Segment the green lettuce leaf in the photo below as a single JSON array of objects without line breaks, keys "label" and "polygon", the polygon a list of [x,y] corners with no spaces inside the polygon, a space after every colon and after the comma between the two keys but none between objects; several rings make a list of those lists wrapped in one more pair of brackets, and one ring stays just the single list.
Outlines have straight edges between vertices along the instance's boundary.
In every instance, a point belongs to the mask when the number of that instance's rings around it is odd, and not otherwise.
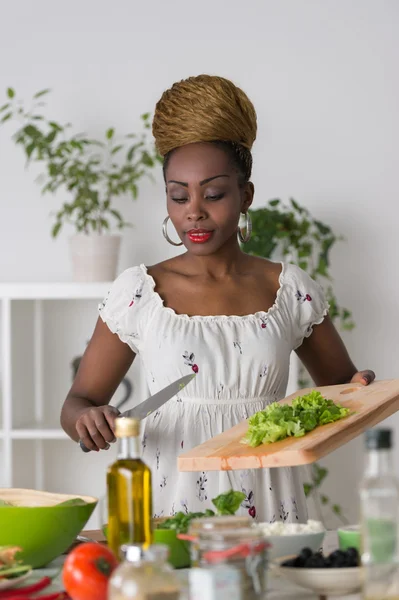
[{"label": "green lettuce leaf", "polygon": [[351,413],[350,409],[345,408],[329,399],[324,398],[319,391],[313,390],[308,394],[295,398],[291,405],[275,402],[268,405],[266,409],[257,413],[250,417],[248,430],[242,442],[252,447],[256,447],[264,443],[272,443],[290,437],[302,437],[308,432],[314,430],[317,426],[331,423],[346,417]]}]

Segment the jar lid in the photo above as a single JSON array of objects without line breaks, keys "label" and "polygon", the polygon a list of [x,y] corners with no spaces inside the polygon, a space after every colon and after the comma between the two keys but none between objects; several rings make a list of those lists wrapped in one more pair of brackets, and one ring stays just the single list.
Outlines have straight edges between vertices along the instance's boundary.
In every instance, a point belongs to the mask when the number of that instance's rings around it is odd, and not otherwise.
[{"label": "jar lid", "polygon": [[197,534],[203,531],[213,531],[223,529],[233,529],[250,527],[252,523],[252,518],[244,516],[227,515],[229,516],[209,517],[194,519],[191,523],[189,529],[189,534]]},{"label": "jar lid", "polygon": [[201,541],[210,541],[230,543],[234,544],[240,542],[249,542],[253,541],[266,540],[265,534],[258,527],[240,527],[242,528],[228,529],[200,530],[197,535]]},{"label": "jar lid", "polygon": [[391,449],[392,445],[392,429],[375,428],[377,429],[371,429],[366,431],[365,440],[367,449],[370,450]]}]

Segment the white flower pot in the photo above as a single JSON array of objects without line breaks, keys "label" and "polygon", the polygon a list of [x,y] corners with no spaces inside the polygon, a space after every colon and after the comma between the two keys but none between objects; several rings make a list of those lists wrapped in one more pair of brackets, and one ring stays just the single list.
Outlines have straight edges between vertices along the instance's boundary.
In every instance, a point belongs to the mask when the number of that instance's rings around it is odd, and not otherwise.
[{"label": "white flower pot", "polygon": [[120,235],[78,234],[70,238],[70,245],[72,261],[74,281],[81,282],[92,282],[113,281],[116,276],[121,239]]}]

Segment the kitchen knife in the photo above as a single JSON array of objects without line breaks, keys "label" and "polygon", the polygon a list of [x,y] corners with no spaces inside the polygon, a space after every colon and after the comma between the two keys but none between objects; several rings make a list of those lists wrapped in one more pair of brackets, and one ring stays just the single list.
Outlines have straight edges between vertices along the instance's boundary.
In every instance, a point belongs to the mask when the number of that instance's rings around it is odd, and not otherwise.
[{"label": "kitchen knife", "polygon": [[[166,402],[186,387],[186,385],[197,375],[194,373],[183,377],[174,382],[133,408],[120,414],[117,418],[126,417],[141,420],[145,418],[158,409]],[[83,452],[90,452],[90,448],[89,450],[80,439],[79,444]]]}]

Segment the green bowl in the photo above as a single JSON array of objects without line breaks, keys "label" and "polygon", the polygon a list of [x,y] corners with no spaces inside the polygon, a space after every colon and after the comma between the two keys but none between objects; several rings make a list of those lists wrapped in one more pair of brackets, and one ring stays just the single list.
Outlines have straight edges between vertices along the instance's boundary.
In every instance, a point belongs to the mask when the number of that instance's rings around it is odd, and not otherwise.
[{"label": "green bowl", "polygon": [[190,556],[190,542],[184,541],[178,539],[174,530],[158,528],[154,528],[153,535],[154,543],[163,544],[169,547],[169,563],[176,569],[189,567],[191,563]]},{"label": "green bowl", "polygon": [[353,526],[342,527],[338,529],[338,534],[339,546],[340,550],[344,551],[351,547],[356,548],[360,552],[361,541],[361,537],[360,528],[357,524]]},{"label": "green bowl", "polygon": [[[164,519],[154,519],[153,540],[154,544],[165,544],[169,549],[169,554],[168,561],[175,569],[190,567],[191,563],[190,554],[190,542],[179,540],[174,530],[164,529],[160,526]],[[108,525],[103,525],[102,529],[103,535],[107,538]]]},{"label": "green bowl", "polygon": [[[19,546],[23,551],[17,556],[26,563],[35,568],[42,567],[67,550],[84,527],[95,509],[98,500],[92,497],[49,493],[22,489],[0,489],[0,546],[7,545]],[[83,502],[74,504],[73,500],[78,498]],[[69,505],[58,505],[70,501]],[[8,507],[6,503],[13,504]]]}]

